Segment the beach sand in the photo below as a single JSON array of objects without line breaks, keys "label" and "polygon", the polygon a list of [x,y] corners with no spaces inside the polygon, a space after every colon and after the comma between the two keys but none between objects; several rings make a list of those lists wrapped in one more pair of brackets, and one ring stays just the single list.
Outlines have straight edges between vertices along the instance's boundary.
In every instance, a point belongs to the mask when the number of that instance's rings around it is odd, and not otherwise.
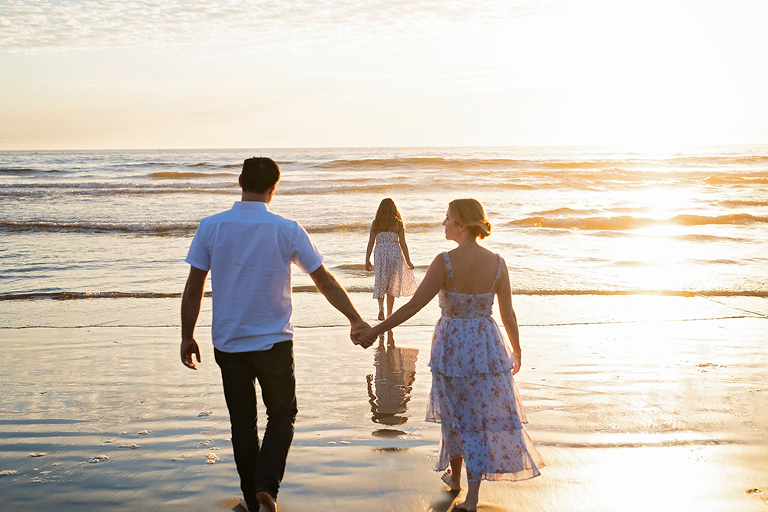
[{"label": "beach sand", "polygon": [[[523,369],[516,377],[530,423],[526,427],[545,461],[541,477],[523,482],[485,482],[481,488],[480,511],[767,511],[768,502],[768,384],[764,373],[768,359],[768,300],[734,298],[717,302],[699,297],[522,297],[515,297],[524,353]],[[83,315],[82,327],[47,327],[0,330],[0,510],[234,510],[241,496],[231,448],[228,417],[204,313],[197,331],[204,361],[195,373],[181,366],[178,354],[179,326],[151,326],[155,318],[175,322],[179,301],[165,300],[118,318],[122,302],[77,301],[79,311],[102,311]],[[279,501],[280,511],[446,511],[464,495],[449,492],[433,469],[439,441],[439,425],[423,422],[431,378],[427,364],[436,305],[393,333],[394,346],[363,350],[350,344],[344,321],[314,293],[296,300],[296,325],[312,325],[316,316],[326,316],[328,327],[298,327],[294,336],[300,414]],[[375,301],[363,293],[353,300],[375,314]],[[46,300],[54,312],[59,305]]]}]

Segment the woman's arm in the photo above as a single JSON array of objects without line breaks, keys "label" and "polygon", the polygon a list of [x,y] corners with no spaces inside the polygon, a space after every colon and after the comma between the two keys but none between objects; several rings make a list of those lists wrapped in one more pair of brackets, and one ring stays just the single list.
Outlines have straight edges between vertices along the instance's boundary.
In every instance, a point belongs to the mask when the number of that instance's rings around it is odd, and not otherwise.
[{"label": "woman's arm", "polygon": [[404,228],[402,225],[398,233],[398,238],[401,249],[406,263],[410,269],[413,269],[414,267],[410,260],[408,248],[405,239],[405,235]]},{"label": "woman's arm", "polygon": [[431,264],[425,276],[410,301],[398,309],[387,319],[364,334],[364,339],[374,339],[381,334],[399,325],[410,318],[427,305],[442,287],[445,279],[446,269],[442,254],[436,257]]},{"label": "woman's arm", "polygon": [[501,319],[508,337],[511,343],[516,364],[513,370],[513,375],[517,373],[521,367],[521,350],[517,320],[512,304],[510,281],[507,266],[502,258],[502,271],[500,284],[496,292],[498,298],[499,310]]},{"label": "woman's arm", "polygon": [[370,271],[374,268],[373,267],[370,262],[371,254],[374,246],[376,235],[374,231],[372,225],[370,232],[369,240],[368,245],[366,250],[365,265],[365,270]]}]

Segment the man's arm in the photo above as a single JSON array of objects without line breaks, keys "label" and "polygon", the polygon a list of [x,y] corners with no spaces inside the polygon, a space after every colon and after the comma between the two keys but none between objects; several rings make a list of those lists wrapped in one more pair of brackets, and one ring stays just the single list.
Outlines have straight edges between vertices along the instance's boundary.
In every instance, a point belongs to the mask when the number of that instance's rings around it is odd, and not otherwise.
[{"label": "man's arm", "polygon": [[[313,272],[309,274],[320,292],[324,295],[327,300],[350,321],[352,332],[371,327],[361,317],[353,305],[346,291],[326,268],[322,263],[319,268]],[[372,340],[358,343],[366,349],[372,344]]]},{"label": "man's arm", "polygon": [[183,293],[181,311],[181,327],[182,337],[180,353],[182,362],[185,366],[196,370],[197,368],[192,359],[192,355],[196,354],[197,362],[201,362],[199,347],[194,337],[194,330],[199,314],[206,280],[208,272],[190,265],[190,272]]}]

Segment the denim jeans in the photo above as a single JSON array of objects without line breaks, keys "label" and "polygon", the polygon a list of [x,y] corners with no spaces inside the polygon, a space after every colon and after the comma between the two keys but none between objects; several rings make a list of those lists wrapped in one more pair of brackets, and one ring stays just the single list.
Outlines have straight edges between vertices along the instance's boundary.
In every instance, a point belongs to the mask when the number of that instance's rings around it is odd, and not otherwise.
[{"label": "denim jeans", "polygon": [[[288,452],[294,435],[294,423],[297,412],[293,350],[293,341],[278,342],[270,350],[235,353],[226,353],[215,349],[215,359],[221,370],[225,397],[230,416],[234,456],[244,497],[250,510],[255,511],[260,508],[255,496],[257,492],[265,491],[276,497],[284,474]],[[262,398],[266,409],[267,423],[262,444],[260,448],[257,427],[257,402],[255,384],[257,379],[261,388]]]}]

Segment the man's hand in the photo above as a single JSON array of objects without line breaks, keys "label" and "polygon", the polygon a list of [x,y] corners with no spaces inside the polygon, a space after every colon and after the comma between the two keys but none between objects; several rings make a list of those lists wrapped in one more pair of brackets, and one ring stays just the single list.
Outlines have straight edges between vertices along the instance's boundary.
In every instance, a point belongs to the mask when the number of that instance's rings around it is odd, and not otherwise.
[{"label": "man's hand", "polygon": [[196,370],[197,366],[193,362],[192,356],[194,353],[199,364],[201,361],[199,346],[194,338],[187,338],[182,340],[180,350],[181,360],[184,365],[191,369]]},{"label": "man's hand", "polygon": [[351,324],[350,338],[354,344],[359,345],[366,349],[372,345],[374,338],[369,339],[361,338],[361,334],[370,332],[371,327],[366,321],[361,320]]}]

